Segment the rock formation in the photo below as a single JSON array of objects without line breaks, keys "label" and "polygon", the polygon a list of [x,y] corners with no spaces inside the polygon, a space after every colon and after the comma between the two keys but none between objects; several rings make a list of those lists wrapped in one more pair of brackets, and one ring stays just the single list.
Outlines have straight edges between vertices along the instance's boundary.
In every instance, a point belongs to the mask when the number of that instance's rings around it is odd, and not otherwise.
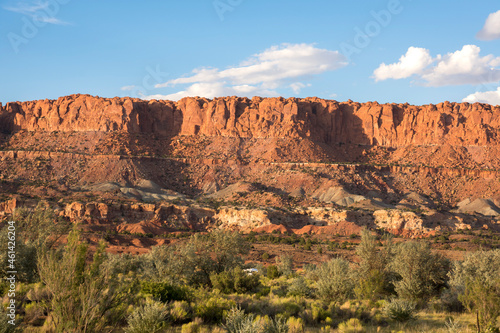
[{"label": "rock formation", "polygon": [[10,215],[18,203],[14,197],[50,199],[54,202],[71,200],[70,205],[59,204],[59,216],[74,221],[84,221],[90,230],[112,229],[118,232],[151,233],[218,227],[248,231],[256,229],[347,234],[364,226],[385,229],[399,235],[419,237],[438,231],[488,227],[500,230],[500,107],[476,103],[442,103],[435,105],[422,105],[340,102],[315,98],[251,98],[227,97],[210,100],[205,98],[185,98],[177,102],[128,98],[102,98],[85,95],[72,95],[57,99],[0,104],[0,192],[10,200],[0,204],[0,217]]},{"label": "rock formation", "polygon": [[340,144],[379,145],[393,147],[408,145],[496,145],[500,144],[500,107],[485,104],[453,103],[446,102],[435,105],[416,106],[405,104],[390,104],[343,102],[313,98],[252,98],[225,97],[211,100],[204,98],[184,98],[177,102],[158,100],[145,101],[133,98],[102,98],[85,95],[72,95],[53,100],[44,100],[25,102],[12,102],[0,107],[0,128],[3,132],[28,131],[124,131],[130,133],[145,133],[168,137],[179,135],[198,135],[249,138],[309,138],[313,141],[330,144]]}]

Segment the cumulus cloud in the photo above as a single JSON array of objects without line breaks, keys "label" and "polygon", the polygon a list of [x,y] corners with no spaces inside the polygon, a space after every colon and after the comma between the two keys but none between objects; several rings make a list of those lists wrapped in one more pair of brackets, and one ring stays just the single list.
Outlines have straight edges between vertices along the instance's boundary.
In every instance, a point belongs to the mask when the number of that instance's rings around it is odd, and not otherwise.
[{"label": "cumulus cloud", "polygon": [[482,29],[477,33],[476,38],[487,41],[491,40],[500,39],[500,10],[498,11],[490,14],[486,20],[486,21]]},{"label": "cumulus cloud", "polygon": [[469,84],[481,84],[500,81],[500,57],[495,57],[492,55],[480,56],[480,47],[473,45],[465,45],[462,49],[445,55],[438,55],[433,59],[429,54],[429,50],[420,48],[410,47],[405,55],[401,57],[399,62],[393,64],[387,65],[383,62],[374,72],[374,77],[376,81],[380,81],[388,79],[399,79],[411,77],[416,77],[423,85],[430,86],[462,85]]},{"label": "cumulus cloud", "polygon": [[500,105],[500,87],[498,87],[496,91],[478,92],[471,94],[465,98],[464,97],[463,102],[467,102],[472,103],[478,102],[490,104],[495,105]]},{"label": "cumulus cloud", "polygon": [[283,44],[278,46],[274,46],[261,53],[254,55],[237,66],[221,70],[217,68],[198,68],[193,70],[190,75],[173,79],[156,85],[155,88],[175,87],[181,85],[188,85],[184,89],[175,93],[166,95],[157,94],[142,97],[152,99],[169,99],[176,100],[188,96],[200,96],[210,98],[229,95],[248,96],[260,95],[265,96],[278,96],[277,88],[290,88],[296,93],[310,85],[300,81],[325,72],[334,70],[347,65],[347,59],[337,51],[316,48],[310,44]]},{"label": "cumulus cloud", "polygon": [[390,78],[395,79],[400,79],[407,78],[415,74],[421,73],[421,72],[434,61],[430,55],[429,50],[422,48],[414,47],[410,47],[405,55],[401,56],[399,62],[387,65],[383,62],[374,72],[375,81],[385,80]]},{"label": "cumulus cloud", "polygon": [[251,96],[255,95],[268,96],[278,96],[279,94],[275,91],[269,90],[249,85],[236,85],[230,86],[225,83],[227,82],[202,82],[200,83],[195,83],[191,85],[184,90],[171,94],[164,95],[160,94],[148,95],[139,97],[146,99],[162,99],[173,100],[175,101],[185,97],[196,96],[211,98],[219,96]]}]

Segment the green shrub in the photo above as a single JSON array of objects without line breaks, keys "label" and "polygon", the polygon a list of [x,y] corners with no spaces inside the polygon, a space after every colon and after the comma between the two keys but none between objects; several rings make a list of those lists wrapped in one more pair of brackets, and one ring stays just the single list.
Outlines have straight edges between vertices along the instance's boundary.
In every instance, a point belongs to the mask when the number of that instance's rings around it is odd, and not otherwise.
[{"label": "green shrub", "polygon": [[24,321],[24,322],[32,324],[39,320],[42,316],[44,316],[45,309],[45,305],[42,303],[34,302],[30,302],[32,303],[27,304],[24,309],[25,310]]},{"label": "green shrub", "polygon": [[450,273],[450,285],[452,290],[456,292],[460,301],[461,301],[468,311],[476,313],[479,325],[483,329],[487,329],[496,327],[497,318],[500,314],[500,249],[490,251],[480,251],[467,254],[463,262],[455,262]]},{"label": "green shrub", "polygon": [[[69,231],[69,223],[62,220],[59,222],[52,209],[46,207],[41,201],[34,210],[30,210],[23,208],[19,208],[15,210],[12,218],[12,222],[7,223],[0,230],[0,242],[6,245],[0,249],[0,280],[4,278],[9,270],[8,265],[9,261],[7,245],[8,241],[15,241],[16,260],[15,267],[17,272],[16,279],[19,282],[33,283],[39,280],[37,265],[37,256],[48,249],[50,249],[61,236]],[[14,229],[15,233],[9,234]]]},{"label": "green shrub", "polygon": [[204,322],[209,323],[216,323],[221,322],[224,316],[224,312],[230,309],[235,305],[234,301],[228,300],[221,297],[216,293],[210,293],[209,296],[203,299],[199,299],[196,303],[194,310],[195,317],[200,317]]},{"label": "green shrub", "polygon": [[405,322],[416,319],[415,315],[416,307],[415,303],[412,302],[405,299],[394,299],[386,303],[384,309],[386,316],[393,320],[397,322]]},{"label": "green shrub", "polygon": [[313,322],[318,323],[325,321],[331,314],[331,313],[320,304],[318,302],[311,304],[311,318]]},{"label": "green shrub", "polygon": [[300,333],[304,332],[304,323],[302,319],[301,318],[291,317],[290,317],[287,322],[289,331],[287,332],[292,333]]},{"label": "green shrub", "polygon": [[286,318],[282,317],[276,317],[276,318],[268,320],[264,325],[263,330],[262,332],[271,333],[288,333],[289,331],[289,326],[287,321]]},{"label": "green shrub", "polygon": [[287,276],[293,273],[293,261],[291,257],[287,255],[282,255],[276,258],[276,266],[280,274],[280,275]]},{"label": "green shrub", "polygon": [[125,330],[126,333],[140,333],[149,332],[153,333],[162,331],[167,325],[167,321],[166,320],[168,311],[166,306],[163,303],[155,301],[149,301],[145,304],[140,306],[135,309],[127,319],[128,326]]},{"label": "green shrub", "polygon": [[199,318],[194,318],[196,319],[192,322],[182,325],[181,329],[181,333],[199,333],[201,330],[202,320]]},{"label": "green shrub", "polygon": [[358,282],[355,291],[358,298],[374,300],[383,296],[391,293],[391,281],[392,275],[389,269],[389,264],[393,256],[393,248],[391,239],[387,238],[384,245],[381,250],[378,250],[378,243],[376,236],[372,234],[369,230],[363,229],[361,233],[361,241],[356,248],[356,252],[360,259],[360,266],[358,270]]},{"label": "green shrub", "polygon": [[140,256],[129,254],[115,254],[107,253],[107,258],[103,265],[114,275],[123,274],[125,275],[131,272],[140,272],[143,268],[143,260],[142,256]]},{"label": "green shrub", "polygon": [[301,306],[293,302],[289,301],[287,302],[282,303],[281,308],[282,308],[281,311],[280,311],[283,316],[283,317],[287,318],[298,315],[301,310]]},{"label": "green shrub", "polygon": [[328,302],[343,303],[344,301],[352,296],[354,287],[353,274],[348,262],[344,259],[339,258],[333,259],[321,265],[317,270],[316,274],[318,279],[316,283],[319,297]]},{"label": "green shrub", "polygon": [[262,254],[262,260],[266,260],[265,261],[269,259],[270,257],[269,253],[265,252]]},{"label": "green shrub", "polygon": [[165,303],[169,301],[174,301],[189,300],[190,298],[189,292],[188,288],[175,285],[165,282],[158,282],[144,281],[141,285],[141,292],[145,294],[150,295],[154,298],[160,301]]},{"label": "green shrub", "polygon": [[[21,328],[19,328],[20,320],[19,322],[18,318],[14,319],[14,322],[10,321],[12,320],[11,318],[7,317],[8,312],[6,310],[3,305],[0,305],[0,333],[18,333],[22,332]],[[12,325],[13,322],[16,325]]]},{"label": "green shrub", "polygon": [[311,288],[309,288],[304,278],[300,276],[292,280],[288,288],[288,292],[287,295],[290,296],[305,297],[309,297],[312,293]]},{"label": "green shrub", "polygon": [[237,267],[230,271],[226,271],[219,273],[212,273],[210,277],[213,287],[217,289],[226,294],[235,293],[244,293],[249,292],[254,290],[258,287],[260,283],[259,276],[256,274],[248,273],[244,271],[239,267]]},{"label": "green shrub", "polygon": [[276,284],[271,287],[271,294],[281,298],[286,296],[288,291],[288,285],[286,282],[282,281],[279,282],[281,283]]},{"label": "green shrub", "polygon": [[279,277],[280,275],[278,268],[274,265],[271,265],[267,267],[267,277],[270,279],[275,279]]},{"label": "green shrub", "polygon": [[253,314],[245,314],[243,310],[237,307],[233,307],[225,314],[225,322],[224,327],[228,333],[260,333],[264,332],[265,328],[262,320],[257,320]]},{"label": "green shrub", "polygon": [[174,301],[174,302],[170,304],[170,309],[169,311],[171,320],[175,323],[181,323],[186,322],[191,319],[191,314],[192,310],[189,304],[185,301]]},{"label": "green shrub", "polygon": [[102,241],[94,254],[93,261],[87,264],[88,245],[80,242],[80,232],[75,228],[68,237],[68,242],[62,253],[58,251],[50,251],[40,254],[38,261],[39,274],[50,296],[51,315],[54,319],[54,324],[57,331],[85,332],[92,331],[103,331],[105,327],[112,326],[123,319],[131,297],[135,292],[130,283],[118,279],[105,269],[103,263],[106,257],[105,252],[105,245]]},{"label": "green shrub", "polygon": [[445,285],[449,268],[449,261],[440,255],[432,253],[428,243],[419,241],[400,242],[396,248],[396,253],[391,265],[392,270],[397,274],[399,279],[394,283],[396,291],[399,297],[421,303],[425,303],[433,296],[437,296]]},{"label": "green shrub", "polygon": [[352,318],[347,321],[340,323],[338,328],[338,332],[341,333],[350,333],[363,332],[365,331],[362,324],[360,320],[356,318]]},{"label": "green shrub", "polygon": [[247,253],[249,249],[249,245],[239,233],[217,230],[206,235],[196,234],[190,237],[187,242],[174,245],[165,245],[153,247],[149,254],[144,255],[144,274],[146,278],[158,282],[162,282],[166,281],[172,284],[181,284],[198,286],[201,285],[210,285],[210,275],[213,273],[218,273],[231,270],[236,267],[240,267],[244,264],[241,255]]}]

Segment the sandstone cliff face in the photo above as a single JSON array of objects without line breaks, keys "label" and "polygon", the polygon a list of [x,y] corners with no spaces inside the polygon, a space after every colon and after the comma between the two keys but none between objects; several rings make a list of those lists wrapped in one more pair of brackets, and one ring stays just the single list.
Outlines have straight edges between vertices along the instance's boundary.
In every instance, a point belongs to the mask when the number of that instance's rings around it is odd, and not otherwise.
[{"label": "sandstone cliff face", "polygon": [[44,100],[25,102],[12,102],[0,107],[0,130],[6,132],[25,131],[123,131],[131,133],[147,133],[161,136],[196,135],[253,138],[309,138],[314,141],[331,144],[343,143],[390,146],[447,144],[452,145],[500,145],[500,108],[484,104],[454,103],[447,102],[436,105],[413,106],[406,104],[391,104],[340,102],[315,98],[252,98],[225,97],[212,100],[201,98],[185,98],[177,102],[158,100],[147,101],[131,98],[118,98],[108,99],[84,95],[72,95],[53,100]]}]

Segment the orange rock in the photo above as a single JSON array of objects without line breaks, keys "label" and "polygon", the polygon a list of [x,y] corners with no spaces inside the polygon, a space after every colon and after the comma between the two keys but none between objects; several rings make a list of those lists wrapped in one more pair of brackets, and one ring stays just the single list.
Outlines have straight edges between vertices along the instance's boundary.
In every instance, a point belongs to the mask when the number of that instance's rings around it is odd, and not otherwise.
[{"label": "orange rock", "polygon": [[130,97],[109,99],[83,95],[71,95],[54,100],[44,100],[25,102],[12,102],[0,107],[0,130],[10,132],[21,130],[36,131],[119,131],[156,134],[160,136],[185,135],[267,138],[307,137],[317,142],[332,144],[350,143],[354,144],[391,146],[444,144],[457,145],[479,145],[500,144],[500,107],[477,103],[442,103],[435,105],[414,106],[406,104],[390,104],[342,102],[312,98],[301,99],[293,98],[254,98],[224,97],[211,100],[204,98],[184,98],[177,102],[161,100],[146,101]]}]

